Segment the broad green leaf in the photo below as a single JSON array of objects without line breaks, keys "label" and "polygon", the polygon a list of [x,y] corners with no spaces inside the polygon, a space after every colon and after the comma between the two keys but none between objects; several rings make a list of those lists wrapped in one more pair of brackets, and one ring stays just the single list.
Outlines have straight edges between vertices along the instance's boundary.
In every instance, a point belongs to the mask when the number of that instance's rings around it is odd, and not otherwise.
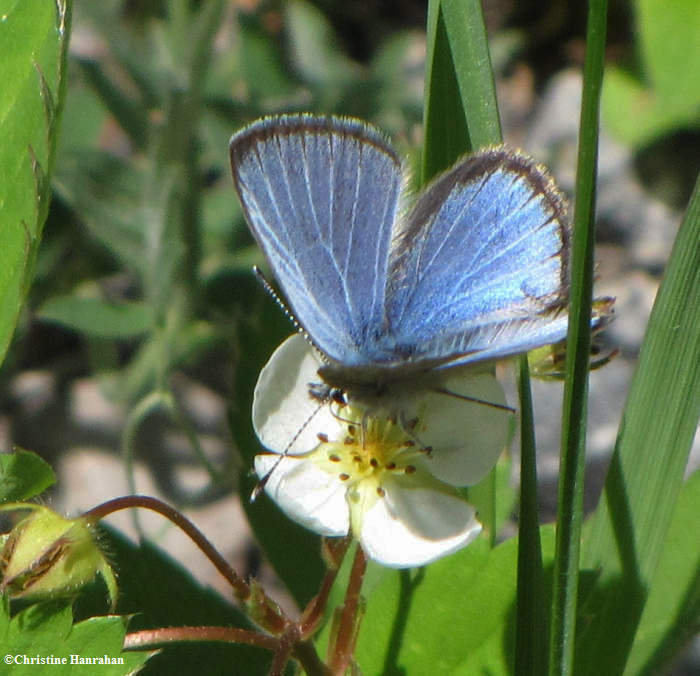
[{"label": "broad green leaf", "polygon": [[637,8],[641,54],[646,74],[655,95],[664,106],[678,110],[686,107],[695,108],[696,115],[700,113],[700,83],[696,75],[700,70],[700,4],[695,0],[637,0]]},{"label": "broad green leaf", "polygon": [[38,311],[38,317],[46,321],[57,323],[92,337],[109,338],[131,338],[144,334],[152,326],[152,311],[146,304],[133,301],[129,302],[111,303],[101,299],[69,295],[51,297]]},{"label": "broad green leaf", "polygon": [[700,630],[700,538],[694,536],[700,511],[700,471],[696,471],[684,486],[677,503],[656,572],[653,577],[648,599],[643,612],[630,656],[624,673],[628,676],[643,674],[660,673],[664,665],[668,664],[682,646]]},{"label": "broad green leaf", "polygon": [[[65,659],[65,664],[50,663],[26,664],[16,663],[2,673],[52,675],[72,675],[86,672],[104,674],[108,676],[126,676],[145,663],[149,656],[146,652],[121,652],[126,626],[125,619],[113,616],[95,617],[74,625],[70,608],[56,603],[43,603],[27,607],[10,620],[6,599],[0,601],[0,644],[6,654],[20,657],[45,657]],[[119,664],[91,664],[85,659],[96,658],[104,660],[105,656],[123,662]]]},{"label": "broad green leaf", "polygon": [[477,510],[479,520],[485,531],[494,543],[505,522],[511,517],[517,501],[517,493],[511,483],[512,469],[512,460],[509,453],[503,453],[499,459],[493,471],[479,483],[461,490],[465,497]]},{"label": "broad green leaf", "polygon": [[[419,570],[393,571],[370,563],[363,589],[367,602],[355,656],[364,674],[487,674],[494,676],[512,674],[513,647],[515,620],[517,540],[511,539],[491,550],[488,538],[482,537],[461,551]],[[551,526],[541,531],[546,564],[551,566],[554,538]],[[338,603],[344,580],[342,571],[333,598]],[[325,645],[327,634],[325,630],[318,643]]]},{"label": "broad green leaf", "polygon": [[292,0],[285,5],[285,27],[289,41],[291,61],[294,69],[302,79],[317,87],[338,89],[346,86],[357,67],[338,49],[338,38],[334,33],[324,14],[311,4],[302,0]]},{"label": "broad green leaf", "polygon": [[700,111],[697,106],[669,107],[665,100],[643,85],[639,80],[620,68],[611,67],[606,74],[602,103],[602,112],[608,128],[613,134],[628,144],[637,147],[645,145],[663,134],[668,133],[682,127],[700,127]]},{"label": "broad green leaf", "polygon": [[602,105],[604,116],[612,131],[627,143],[638,146],[644,145],[662,134],[684,127],[700,128],[700,82],[696,74],[700,71],[700,4],[695,0],[637,0],[634,4],[638,32],[641,78],[636,77],[618,67],[612,67],[607,74]]},{"label": "broad green leaf", "polygon": [[254,102],[264,100],[268,97],[278,99],[291,94],[292,88],[289,77],[283,68],[281,54],[277,44],[271,39],[271,35],[252,17],[248,17],[239,13],[239,50],[238,61],[242,69],[242,75],[251,98]]},{"label": "broad green leaf", "polygon": [[68,37],[69,14],[65,0],[50,2],[43,0],[0,0],[0,43],[2,50],[0,61],[0,164],[0,361],[4,358],[27,289],[32,276],[34,260],[48,208],[50,193],[48,180],[52,170],[55,142],[63,96],[62,83]]},{"label": "broad green leaf", "polygon": [[146,225],[140,209],[142,202],[141,191],[146,180],[146,171],[130,165],[124,160],[105,152],[88,149],[75,149],[60,157],[57,163],[54,185],[61,198],[75,210],[91,234],[125,266],[132,271],[142,275],[146,266],[144,259],[146,254],[145,235]]},{"label": "broad green leaf", "polygon": [[686,215],[677,236],[671,256],[654,304],[625,409],[603,494],[595,514],[591,537],[584,545],[584,565],[601,570],[598,584],[586,606],[589,623],[584,627],[577,645],[577,674],[620,673],[624,667],[663,550],[672,516],[680,492],[688,456],[700,412],[700,302],[700,185],[698,181]]},{"label": "broad green leaf", "polygon": [[33,452],[21,449],[16,449],[10,453],[0,453],[0,503],[27,500],[41,493],[56,482],[56,477],[51,467],[41,458]]}]

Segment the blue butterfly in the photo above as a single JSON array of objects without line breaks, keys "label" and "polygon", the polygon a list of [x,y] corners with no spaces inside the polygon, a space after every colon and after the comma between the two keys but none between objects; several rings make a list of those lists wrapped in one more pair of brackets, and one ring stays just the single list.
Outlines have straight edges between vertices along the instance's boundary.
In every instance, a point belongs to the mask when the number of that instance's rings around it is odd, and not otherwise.
[{"label": "blue butterfly", "polygon": [[252,233],[263,250],[296,318],[326,359],[319,373],[329,387],[379,387],[429,372],[507,357],[564,339],[567,328],[569,238],[564,201],[548,174],[525,155],[504,147],[492,147],[460,159],[425,188],[409,209],[406,204],[406,176],[399,158],[381,132],[357,119],[291,115],[265,118],[245,127],[230,139],[230,155],[234,182]]}]

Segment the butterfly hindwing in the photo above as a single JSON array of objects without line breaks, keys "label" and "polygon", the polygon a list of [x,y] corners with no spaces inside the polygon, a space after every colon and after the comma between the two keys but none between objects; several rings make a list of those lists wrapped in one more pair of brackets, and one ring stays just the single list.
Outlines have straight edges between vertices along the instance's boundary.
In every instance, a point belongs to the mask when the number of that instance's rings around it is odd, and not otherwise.
[{"label": "butterfly hindwing", "polygon": [[528,158],[503,146],[484,150],[461,161],[428,186],[397,231],[390,257],[388,304],[389,326],[395,343],[420,360],[433,360],[453,356],[460,363],[510,355],[564,338],[567,318],[562,311],[567,301],[568,277],[568,233],[563,202],[550,177]]}]

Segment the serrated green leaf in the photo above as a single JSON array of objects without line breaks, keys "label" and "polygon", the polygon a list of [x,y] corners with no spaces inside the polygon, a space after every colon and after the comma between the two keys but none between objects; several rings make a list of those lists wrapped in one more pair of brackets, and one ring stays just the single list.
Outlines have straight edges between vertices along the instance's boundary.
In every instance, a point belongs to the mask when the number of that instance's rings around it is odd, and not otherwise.
[{"label": "serrated green leaf", "polygon": [[33,452],[17,448],[10,453],[0,453],[0,503],[15,501],[16,502],[27,500],[41,493],[56,482],[56,478],[52,468],[41,458]]},{"label": "serrated green leaf", "polygon": [[72,82],[70,88],[70,95],[66,97],[62,119],[61,131],[58,141],[54,177],[59,172],[64,159],[70,157],[72,153],[80,150],[85,151],[99,147],[100,136],[108,119],[108,114],[103,104],[97,95],[90,89],[78,82]]},{"label": "serrated green leaf", "polygon": [[[0,611],[0,642],[5,652],[16,660],[4,673],[73,676],[87,671],[114,676],[127,676],[148,660],[149,654],[142,652],[122,653],[121,649],[125,632],[125,619],[118,617],[95,617],[73,626],[70,607],[55,603],[36,604],[22,611],[10,620],[7,611],[7,606],[4,602]],[[44,663],[22,664],[25,658],[44,658]],[[122,663],[113,664],[106,663],[105,657]]]},{"label": "serrated green leaf", "polygon": [[92,25],[107,42],[109,54],[124,70],[137,90],[144,109],[153,109],[159,105],[159,89],[162,85],[160,78],[164,60],[168,58],[162,44],[155,35],[162,36],[162,32],[155,30],[128,30],[122,4],[113,0],[103,0],[99,2],[82,2],[80,8],[81,16]]},{"label": "serrated green leaf", "polygon": [[[126,618],[118,617],[94,617],[74,625],[70,634],[62,649],[72,655],[76,655],[78,662],[71,671],[75,673],[80,673],[88,666],[95,671],[114,676],[131,673],[140,666],[146,663],[150,655],[148,652],[120,652],[126,631]],[[106,657],[123,659],[125,664],[109,664],[89,661]]]},{"label": "serrated green leaf", "polygon": [[[24,653],[24,649],[30,648],[37,642],[54,647],[58,646],[70,631],[72,623],[72,616],[70,608],[63,602],[46,602],[33,605],[25,609],[10,619],[9,608],[3,603],[5,610],[2,617],[4,633],[3,647],[11,646]],[[7,601],[6,597],[2,597],[3,601]],[[48,655],[53,651],[49,650]]]},{"label": "serrated green leaf", "polygon": [[52,168],[57,124],[63,98],[61,85],[65,51],[68,42],[67,11],[65,2],[47,2],[43,0],[0,0],[0,43],[3,49],[0,64],[0,139],[0,213],[0,362],[5,355],[33,269],[33,264],[50,198],[48,179]]},{"label": "serrated green leaf", "polygon": [[128,302],[113,303],[97,298],[86,298],[75,295],[51,297],[38,311],[38,317],[43,320],[56,323],[92,337],[105,338],[130,338],[137,337],[148,331],[152,323],[152,309],[144,303],[132,301]]},{"label": "serrated green leaf", "polygon": [[111,114],[120,125],[134,145],[135,149],[141,150],[146,146],[148,127],[148,116],[145,108],[137,102],[128,97],[126,93],[106,75],[100,63],[92,59],[84,58],[76,58],[75,62],[81,69],[86,82],[91,86],[100,97]]}]

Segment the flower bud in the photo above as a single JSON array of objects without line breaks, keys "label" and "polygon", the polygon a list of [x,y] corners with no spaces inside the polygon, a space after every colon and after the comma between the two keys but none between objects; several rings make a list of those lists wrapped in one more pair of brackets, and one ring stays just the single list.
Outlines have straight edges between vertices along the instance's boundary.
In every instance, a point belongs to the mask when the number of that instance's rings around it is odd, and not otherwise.
[{"label": "flower bud", "polygon": [[[550,345],[546,345],[528,352],[528,361],[532,377],[544,380],[563,380],[565,376],[566,340]],[[618,351],[614,350],[602,354],[595,340],[596,335],[608,325],[613,317],[613,310],[614,298],[606,297],[594,299],[592,306],[591,317],[593,340],[591,345],[589,366],[590,370],[595,370],[603,366],[616,356]]]},{"label": "flower bud", "polygon": [[115,575],[97,543],[92,526],[87,518],[65,519],[46,507],[25,503],[11,503],[1,506],[0,510],[31,510],[30,514],[16,524],[6,536],[0,553],[0,592],[8,594],[12,598],[40,599],[71,595],[93,580],[97,573],[101,574],[107,586],[111,609],[115,606],[117,598],[117,588]]}]

